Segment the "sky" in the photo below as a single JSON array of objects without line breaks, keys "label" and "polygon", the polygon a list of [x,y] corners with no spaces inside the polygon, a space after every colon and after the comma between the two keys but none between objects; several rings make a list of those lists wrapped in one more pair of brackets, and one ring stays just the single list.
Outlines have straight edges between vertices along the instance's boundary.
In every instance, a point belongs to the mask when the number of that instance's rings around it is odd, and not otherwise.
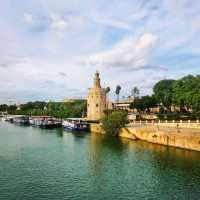
[{"label": "sky", "polygon": [[92,85],[93,76],[96,70],[100,72],[102,87],[111,87],[110,99],[114,98],[115,87],[119,84],[122,88],[120,97],[130,95],[131,89],[136,85],[140,90],[141,95],[151,94],[153,86],[156,82],[162,79],[177,79],[189,74],[196,75],[200,73],[200,0],[194,0],[80,0],[0,0],[0,103],[6,103],[11,102],[16,103],[39,100],[61,100],[65,97],[86,97],[88,88]]}]

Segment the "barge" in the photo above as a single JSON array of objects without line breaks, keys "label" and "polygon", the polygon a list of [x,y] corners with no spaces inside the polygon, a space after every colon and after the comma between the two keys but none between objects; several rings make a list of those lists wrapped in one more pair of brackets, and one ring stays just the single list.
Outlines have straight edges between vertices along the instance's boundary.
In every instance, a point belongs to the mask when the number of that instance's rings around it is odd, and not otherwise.
[{"label": "barge", "polygon": [[63,124],[62,122],[63,127],[65,130],[76,131],[87,131],[89,130],[89,126],[87,122],[88,121],[83,120],[85,119],[79,118],[70,118],[63,120]]}]

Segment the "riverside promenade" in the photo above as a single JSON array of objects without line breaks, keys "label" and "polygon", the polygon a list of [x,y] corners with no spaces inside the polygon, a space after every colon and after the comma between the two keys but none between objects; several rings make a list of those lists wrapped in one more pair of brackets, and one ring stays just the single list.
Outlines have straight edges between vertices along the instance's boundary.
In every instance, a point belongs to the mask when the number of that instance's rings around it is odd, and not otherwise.
[{"label": "riverside promenade", "polygon": [[[125,127],[120,130],[119,136],[124,138],[128,138],[134,140],[141,140],[152,143],[169,146],[192,150],[199,151],[200,151],[200,122],[198,121],[150,121],[152,122],[146,121],[138,121],[129,124]],[[91,132],[102,133],[104,132],[99,124],[94,124],[92,125],[91,126]]]}]

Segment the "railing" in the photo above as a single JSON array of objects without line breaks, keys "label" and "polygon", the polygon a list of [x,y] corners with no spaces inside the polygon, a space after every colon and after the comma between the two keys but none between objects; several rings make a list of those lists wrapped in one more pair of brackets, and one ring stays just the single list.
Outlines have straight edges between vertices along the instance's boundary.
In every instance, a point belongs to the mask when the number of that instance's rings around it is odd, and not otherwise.
[{"label": "railing", "polygon": [[188,121],[182,120],[153,120],[149,121],[149,120],[144,121],[140,120],[141,121],[134,121],[128,124],[127,127],[134,127],[151,126],[162,126],[166,127],[181,128],[200,128],[200,121],[198,120],[186,120]]}]

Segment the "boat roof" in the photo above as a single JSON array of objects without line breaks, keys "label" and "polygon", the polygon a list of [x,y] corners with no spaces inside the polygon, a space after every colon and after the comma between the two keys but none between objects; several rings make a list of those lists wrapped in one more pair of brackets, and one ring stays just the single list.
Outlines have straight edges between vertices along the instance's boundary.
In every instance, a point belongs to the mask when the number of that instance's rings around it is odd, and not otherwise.
[{"label": "boat roof", "polygon": [[72,120],[77,121],[75,120],[79,121],[77,120],[81,121],[79,120],[86,121],[86,119],[84,118],[67,118],[64,120]]},{"label": "boat roof", "polygon": [[31,118],[51,118],[51,116],[31,116]]}]

